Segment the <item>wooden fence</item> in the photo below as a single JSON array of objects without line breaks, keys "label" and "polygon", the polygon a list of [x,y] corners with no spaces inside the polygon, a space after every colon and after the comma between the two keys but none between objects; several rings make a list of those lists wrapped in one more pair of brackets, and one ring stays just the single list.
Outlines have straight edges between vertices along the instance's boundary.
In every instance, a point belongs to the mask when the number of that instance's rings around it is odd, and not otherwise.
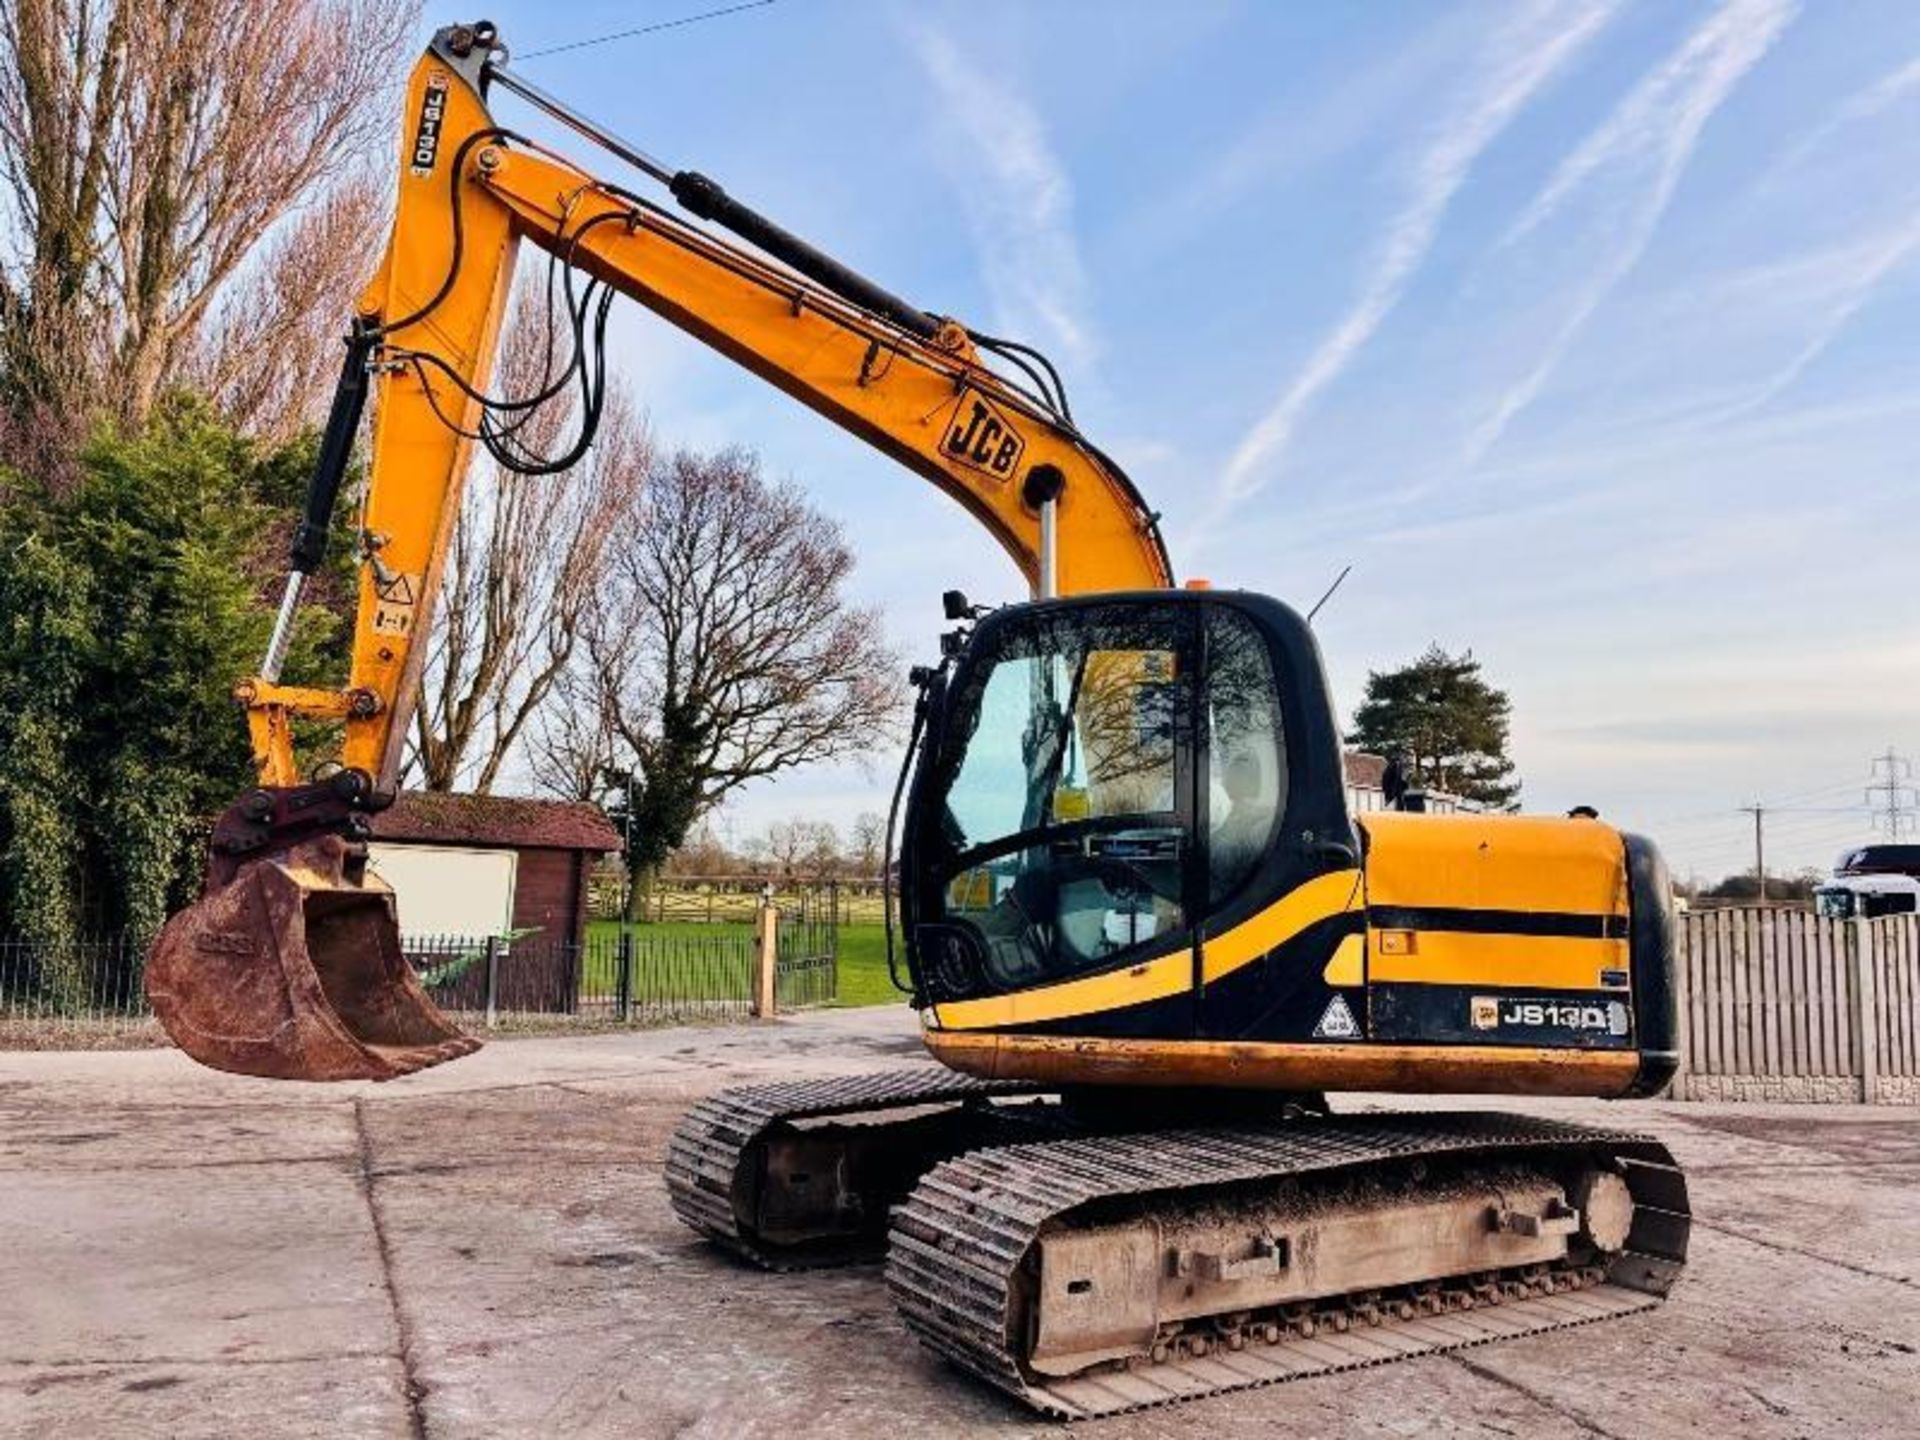
[{"label": "wooden fence", "polygon": [[[811,880],[750,875],[710,877],[669,876],[656,878],[635,901],[635,920],[645,923],[753,924],[769,886],[783,914],[830,915],[836,924],[881,924],[884,918],[882,886],[878,878],[836,877]],[[625,872],[612,863],[595,871],[590,878],[590,915],[595,920],[616,921],[626,912]]]},{"label": "wooden fence", "polygon": [[1677,970],[1682,1062],[1669,1093],[1678,1099],[1920,1103],[1920,916],[1899,916],[1852,922],[1782,909],[1741,908],[1680,916]]}]

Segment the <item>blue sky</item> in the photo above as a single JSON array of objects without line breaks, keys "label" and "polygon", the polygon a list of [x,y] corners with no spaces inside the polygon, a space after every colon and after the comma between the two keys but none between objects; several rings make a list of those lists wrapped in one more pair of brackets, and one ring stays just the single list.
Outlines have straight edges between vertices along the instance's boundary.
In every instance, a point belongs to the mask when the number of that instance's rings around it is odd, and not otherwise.
[{"label": "blue sky", "polygon": [[[1178,571],[1310,604],[1344,564],[1355,569],[1317,625],[1343,715],[1367,675],[1438,643],[1472,650],[1514,700],[1514,751],[1531,809],[1586,803],[1661,840],[1679,869],[1715,876],[1751,862],[1750,801],[1775,802],[1769,857],[1782,866],[1822,865],[1869,830],[1861,796],[1873,752],[1920,751],[1920,604],[1914,579],[1920,311],[1920,5],[1779,0],[1512,0],[1464,5],[781,0],[770,8],[519,64],[522,71],[672,164],[707,171],[744,199],[925,307],[1043,346],[1063,365],[1082,426],[1128,467],[1164,517]],[[942,588],[1015,599],[1017,576],[988,538],[931,489],[631,306],[614,332],[619,367],[668,442],[751,444],[844,525],[860,556],[857,598],[881,606],[904,652],[931,651]],[[800,773],[742,798],[726,822],[741,837],[794,813],[838,821],[882,806],[893,760]],[[710,8],[701,2],[515,4],[493,8],[507,42],[525,52]]]}]

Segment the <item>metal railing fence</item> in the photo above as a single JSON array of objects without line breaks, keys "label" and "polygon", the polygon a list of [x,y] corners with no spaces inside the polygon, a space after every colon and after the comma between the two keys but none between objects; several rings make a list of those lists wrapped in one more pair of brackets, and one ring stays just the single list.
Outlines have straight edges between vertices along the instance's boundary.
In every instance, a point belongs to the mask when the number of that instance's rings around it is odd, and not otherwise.
[{"label": "metal railing fence", "polygon": [[20,936],[0,934],[0,1048],[90,1048],[133,1040],[151,1040],[159,1033],[143,990],[145,942],[127,935],[87,938],[52,944],[32,942]]},{"label": "metal railing fence", "polygon": [[750,1012],[755,954],[752,934],[722,927],[709,934],[649,933],[637,927],[615,935],[595,935],[583,943],[539,937],[407,936],[403,950],[435,1002],[467,1023],[490,1024],[567,1020],[587,1023],[656,1025],[745,1018]]},{"label": "metal railing fence", "polygon": [[[584,942],[545,936],[403,936],[401,949],[436,1002],[469,1028],[530,1029],[716,1023],[749,1018],[755,1013],[755,981],[760,958],[757,925],[639,926],[592,933]],[[165,1043],[142,988],[145,944],[124,934],[49,945],[0,934],[0,1048],[93,1048],[125,1043]],[[833,903],[826,899],[781,911],[774,950],[777,1009],[788,1010],[833,1003],[837,995],[837,927]]]},{"label": "metal railing fence", "polygon": [[838,904],[831,894],[811,909],[781,910],[776,943],[776,993],[779,1010],[805,1009],[835,1002],[838,992]]}]

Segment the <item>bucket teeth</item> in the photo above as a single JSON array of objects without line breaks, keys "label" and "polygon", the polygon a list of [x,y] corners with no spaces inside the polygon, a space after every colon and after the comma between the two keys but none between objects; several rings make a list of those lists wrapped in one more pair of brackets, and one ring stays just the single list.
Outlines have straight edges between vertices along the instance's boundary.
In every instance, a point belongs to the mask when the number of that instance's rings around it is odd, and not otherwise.
[{"label": "bucket teeth", "polygon": [[389,1079],[461,1057],[481,1047],[436,1008],[402,955],[392,893],[378,882],[347,879],[348,842],[330,835],[244,862],[163,928],[148,958],[147,994],[167,1034],[192,1058],[212,1068],[261,1077],[307,1080]]}]

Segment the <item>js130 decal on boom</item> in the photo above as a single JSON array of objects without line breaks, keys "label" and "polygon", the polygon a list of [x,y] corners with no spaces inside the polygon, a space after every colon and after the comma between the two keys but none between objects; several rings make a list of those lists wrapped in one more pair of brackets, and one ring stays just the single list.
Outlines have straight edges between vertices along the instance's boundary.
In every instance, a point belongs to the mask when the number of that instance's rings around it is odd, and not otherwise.
[{"label": "js130 decal on boom", "polygon": [[[671,1142],[666,1180],[675,1211],[716,1244],[775,1267],[885,1253],[888,1284],[913,1332],[972,1373],[1053,1415],[1093,1415],[1614,1316],[1655,1304],[1681,1273],[1689,1223],[1685,1184],[1665,1149],[1645,1136],[1498,1114],[1328,1115],[1328,1091],[1625,1097],[1656,1092],[1675,1067],[1670,888],[1654,846],[1591,819],[1347,813],[1339,738],[1314,637],[1292,608],[1256,593],[1177,589],[1151,512],[1119,467],[1073,425],[1057,375],[1039,353],[912,306],[743,205],[706,177],[665,167],[513,74],[492,26],[443,29],[411,77],[399,152],[402,180],[386,256],[360,302],[276,630],[260,674],[241,683],[261,783],[218,820],[204,898],[165,927],[147,969],[155,1011],[188,1054],[223,1069],[300,1079],[391,1078],[476,1048],[432,1004],[400,954],[392,895],[365,871],[368,818],[390,800],[469,450],[476,439],[511,469],[556,470],[578,456],[536,457],[506,441],[530,397],[487,394],[498,320],[521,242],[567,270],[574,353],[564,373],[598,415],[599,318],[613,292],[632,297],[944,490],[1013,557],[1036,598],[985,613],[952,594],[941,663],[917,672],[916,749],[899,819],[904,985],[938,1067],[728,1090],[690,1111]],[[370,384],[377,392],[352,672],[340,689],[288,688],[278,674],[305,577],[315,570]],[[495,119],[488,99],[509,91],[667,189],[706,229],[586,172]],[[344,728],[342,768],[303,780],[291,744],[298,718],[325,718]]]}]

